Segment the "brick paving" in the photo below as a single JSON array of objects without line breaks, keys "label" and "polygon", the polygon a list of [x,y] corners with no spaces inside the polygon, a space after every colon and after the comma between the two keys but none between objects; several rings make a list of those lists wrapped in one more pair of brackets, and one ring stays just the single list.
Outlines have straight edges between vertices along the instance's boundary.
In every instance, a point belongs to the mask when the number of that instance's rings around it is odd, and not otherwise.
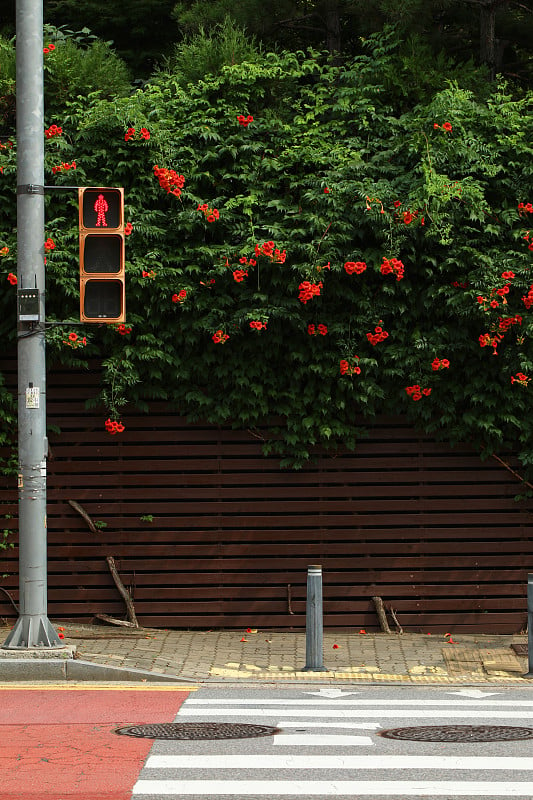
[{"label": "brick paving", "polygon": [[[324,631],[324,672],[303,671],[306,661],[305,632],[253,631],[195,631],[148,629],[130,630],[111,626],[53,622],[64,629],[65,644],[75,647],[75,658],[101,665],[150,671],[196,682],[335,681],[394,683],[504,683],[531,685],[531,680],[524,677],[528,669],[528,655],[518,656],[510,646],[514,643],[527,643],[527,635],[454,634],[453,638],[439,634],[394,634]],[[8,628],[0,628],[0,643],[6,639]]]}]

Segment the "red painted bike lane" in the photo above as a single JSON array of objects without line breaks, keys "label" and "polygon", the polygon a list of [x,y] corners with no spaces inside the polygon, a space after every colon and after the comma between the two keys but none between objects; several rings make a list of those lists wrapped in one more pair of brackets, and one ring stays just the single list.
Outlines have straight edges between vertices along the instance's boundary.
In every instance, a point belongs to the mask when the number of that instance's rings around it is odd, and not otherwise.
[{"label": "red painted bike lane", "polygon": [[0,685],[0,800],[131,800],[131,791],[153,743],[152,739],[140,739],[116,734],[115,728],[130,724],[172,722],[185,699],[194,687],[110,687],[81,686],[73,688],[51,687],[13,688]]}]

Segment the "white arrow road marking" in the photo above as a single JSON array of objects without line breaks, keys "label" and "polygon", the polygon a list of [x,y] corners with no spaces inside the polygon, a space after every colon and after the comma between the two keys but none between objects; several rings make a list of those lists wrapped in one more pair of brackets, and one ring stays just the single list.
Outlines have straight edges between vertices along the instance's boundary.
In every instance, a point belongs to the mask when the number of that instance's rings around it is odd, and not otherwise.
[{"label": "white arrow road marking", "polygon": [[310,746],[314,747],[343,746],[373,746],[373,742],[371,738],[367,736],[358,736],[327,734],[323,735],[297,734],[278,734],[272,737],[272,744],[284,746]]},{"label": "white arrow road marking", "polygon": [[467,689],[463,689],[463,690],[451,692],[451,691],[446,694],[452,694],[466,697],[475,698],[482,698],[491,696],[497,694],[502,694],[499,692],[484,692],[480,690],[474,689],[471,690]]},{"label": "white arrow road marking", "polygon": [[180,798],[186,795],[196,795],[211,798],[222,795],[245,796],[266,796],[271,798],[277,796],[325,796],[357,798],[367,796],[392,797],[476,797],[484,797],[493,800],[500,797],[531,798],[533,794],[533,782],[443,781],[290,781],[284,780],[274,781],[252,780],[194,780],[186,781],[181,780],[138,780],[133,789],[133,795],[173,795]]},{"label": "white arrow road marking", "polygon": [[355,770],[393,770],[426,769],[453,770],[514,770],[533,771],[533,758],[525,757],[494,757],[474,756],[470,757],[456,756],[362,755],[353,756],[341,755],[293,755],[287,754],[279,755],[247,754],[245,758],[241,755],[222,754],[220,755],[154,755],[149,757],[145,765],[147,769],[237,769],[242,770],[271,769],[332,769]]},{"label": "white arrow road marking", "polygon": [[384,727],[378,723],[354,723],[336,722],[332,723],[328,722],[302,721],[291,721],[289,720],[278,723],[285,728],[302,728],[303,725],[306,728],[314,727],[327,728],[349,729],[370,730],[376,730]]},{"label": "white arrow road marking", "polygon": [[321,697],[334,698],[351,695],[360,694],[360,692],[345,692],[340,689],[332,687],[331,688],[325,687],[321,687],[319,691],[305,691],[304,693]]}]

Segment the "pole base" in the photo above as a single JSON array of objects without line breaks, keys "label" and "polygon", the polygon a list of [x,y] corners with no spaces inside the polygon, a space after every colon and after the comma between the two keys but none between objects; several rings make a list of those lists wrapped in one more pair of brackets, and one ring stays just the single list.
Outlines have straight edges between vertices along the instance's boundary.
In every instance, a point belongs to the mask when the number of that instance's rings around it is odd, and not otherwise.
[{"label": "pole base", "polygon": [[324,666],[307,666],[307,665],[301,670],[304,672],[308,671],[319,672],[326,672],[329,670]]},{"label": "pole base", "polygon": [[56,631],[46,616],[42,615],[21,615],[18,619],[14,627],[3,644],[1,649],[58,648],[63,648],[64,644],[60,640]]}]

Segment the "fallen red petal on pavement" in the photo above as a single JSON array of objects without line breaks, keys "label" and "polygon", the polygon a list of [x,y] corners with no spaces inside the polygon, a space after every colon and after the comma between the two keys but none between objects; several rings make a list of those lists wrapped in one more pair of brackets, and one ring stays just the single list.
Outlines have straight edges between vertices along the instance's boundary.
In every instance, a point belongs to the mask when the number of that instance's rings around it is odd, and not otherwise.
[{"label": "fallen red petal on pavement", "polygon": [[359,634],[366,634],[366,630],[362,629],[360,629],[359,632]]},{"label": "fallen red petal on pavement", "polygon": [[339,645],[337,644],[333,644],[333,649],[339,649]]},{"label": "fallen red petal on pavement", "polygon": [[247,639],[244,637],[242,637],[240,641],[243,642],[247,642]]}]

